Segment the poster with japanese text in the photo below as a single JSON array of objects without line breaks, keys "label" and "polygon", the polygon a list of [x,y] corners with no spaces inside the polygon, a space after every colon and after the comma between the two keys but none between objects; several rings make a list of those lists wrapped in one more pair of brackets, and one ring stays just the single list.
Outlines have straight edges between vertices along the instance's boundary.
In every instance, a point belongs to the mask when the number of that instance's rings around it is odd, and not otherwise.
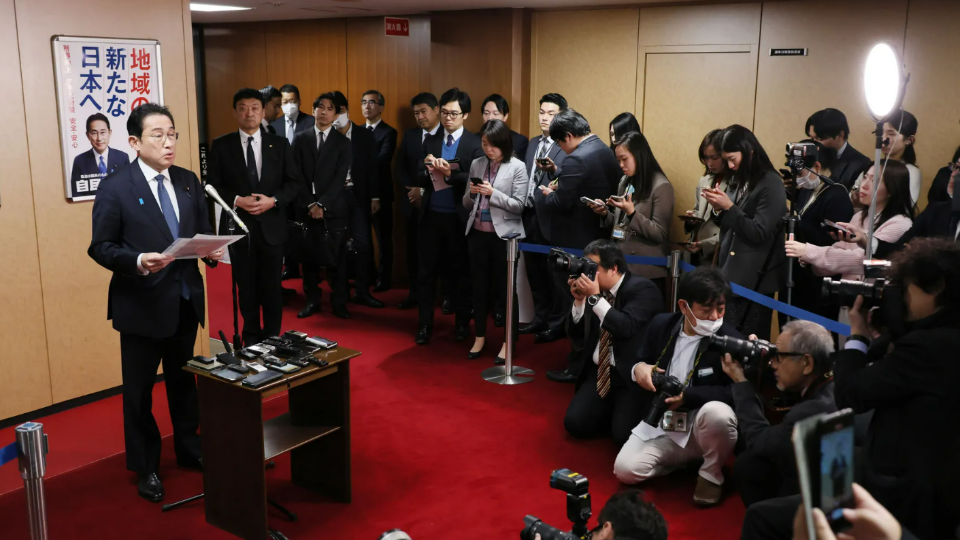
[{"label": "poster with japanese text", "polygon": [[100,181],[105,177],[130,164],[138,156],[129,144],[126,124],[130,111],[146,102],[163,103],[159,41],[145,40],[56,36],[52,39],[66,196],[69,201],[94,200]]}]

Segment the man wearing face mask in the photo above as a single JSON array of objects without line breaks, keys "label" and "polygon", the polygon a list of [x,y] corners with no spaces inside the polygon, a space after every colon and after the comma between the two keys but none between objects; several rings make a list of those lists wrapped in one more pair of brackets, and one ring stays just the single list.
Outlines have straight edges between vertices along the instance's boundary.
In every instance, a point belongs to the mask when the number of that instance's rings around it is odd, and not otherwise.
[{"label": "man wearing face mask", "polygon": [[[301,100],[299,90],[294,84],[285,84],[280,89],[282,115],[271,121],[270,126],[272,126],[276,135],[286,138],[291,148],[297,134],[311,129],[315,123],[314,117],[299,110]],[[288,241],[284,251],[284,263],[285,269],[282,275],[283,280],[291,279],[300,277],[300,262],[292,245]],[[297,209],[292,203],[287,209],[287,216],[297,216]]]},{"label": "man wearing face mask", "polygon": [[671,422],[662,422],[655,427],[644,422],[639,422],[616,458],[614,473],[625,484],[634,484],[666,474],[695,460],[703,460],[693,498],[695,504],[706,506],[717,504],[721,497],[724,479],[722,468],[734,449],[737,439],[737,419],[733,410],[732,381],[722,369],[721,351],[711,345],[707,337],[713,335],[742,337],[731,325],[725,325],[723,317],[727,300],[732,294],[729,284],[718,268],[701,267],[683,276],[678,289],[679,312],[657,315],[650,323],[638,357],[640,361],[632,366],[631,377],[642,388],[647,399],[652,400],[657,389],[653,383],[653,372],[675,377],[684,384],[681,394],[667,399]]},{"label": "man wearing face mask", "polygon": [[[805,139],[800,144],[814,145],[816,149],[815,155],[808,158],[805,164],[810,170],[804,169],[798,172],[794,183],[784,182],[793,209],[799,218],[793,240],[819,246],[830,246],[836,241],[829,233],[835,230],[822,225],[825,220],[840,223],[848,223],[853,214],[853,207],[846,189],[840,184],[830,185],[820,179],[817,174],[832,177],[831,171],[836,163],[836,150],[812,139]],[[821,303],[820,298],[823,278],[814,274],[811,268],[792,262],[794,285],[791,303],[801,309],[835,320],[839,314],[839,306]],[[785,285],[780,291],[780,298],[785,299],[787,295]],[[783,314],[779,314],[781,326],[788,321]],[[841,276],[831,276],[837,280]]]}]

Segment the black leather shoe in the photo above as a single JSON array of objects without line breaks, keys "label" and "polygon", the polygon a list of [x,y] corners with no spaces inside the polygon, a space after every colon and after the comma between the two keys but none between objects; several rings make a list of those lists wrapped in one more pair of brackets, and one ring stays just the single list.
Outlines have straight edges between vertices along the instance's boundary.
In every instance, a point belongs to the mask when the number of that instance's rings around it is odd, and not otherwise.
[{"label": "black leather shoe", "polygon": [[383,292],[387,291],[391,288],[391,284],[383,281],[379,280],[373,289],[373,292]]},{"label": "black leather shoe", "polygon": [[183,460],[177,459],[178,466],[185,468],[203,471],[203,463],[202,458],[197,458],[190,460]]},{"label": "black leather shoe", "polygon": [[454,338],[457,341],[461,341],[465,340],[469,337],[470,333],[468,324],[464,324],[460,325],[456,325],[455,329]]},{"label": "black leather shoe", "polygon": [[564,383],[575,383],[577,379],[577,375],[567,370],[562,371],[548,371],[546,377],[550,380],[555,382]]},{"label": "black leather shoe", "polygon": [[430,327],[426,326],[421,326],[418,331],[416,335],[415,340],[416,344],[421,345],[425,345],[429,342],[431,335],[432,331]]},{"label": "black leather shoe", "polygon": [[297,296],[297,292],[296,290],[291,288],[281,287],[283,297],[293,297]]},{"label": "black leather shoe", "polygon": [[548,329],[536,334],[534,343],[538,344],[545,343],[549,343],[563,338],[563,332],[558,329]]},{"label": "black leather shoe", "polygon": [[164,489],[156,473],[138,475],[138,494],[145,499],[151,502],[161,502],[164,497]]},{"label": "black leather shoe", "polygon": [[297,318],[302,319],[310,316],[317,313],[321,313],[321,306],[318,302],[317,304],[309,304],[301,311],[297,314]]},{"label": "black leather shoe", "polygon": [[338,318],[343,319],[350,319],[351,317],[350,313],[347,310],[345,306],[334,306],[332,311],[334,315]]},{"label": "black leather shoe", "polygon": [[494,326],[497,327],[504,327],[505,323],[505,314],[499,313],[498,313],[494,315]]},{"label": "black leather shoe", "polygon": [[467,358],[471,360],[480,358],[482,354],[482,349],[479,351],[474,352],[472,351],[468,352]]},{"label": "black leather shoe", "polygon": [[284,270],[282,274],[282,280],[295,279],[301,277],[298,269],[294,268],[290,268]]},{"label": "black leather shoe", "polygon": [[380,301],[373,297],[369,294],[362,295],[360,294],[356,294],[353,300],[356,304],[368,307],[375,308],[383,308],[384,306],[383,302]]},{"label": "black leather shoe", "polygon": [[452,300],[447,299],[442,302],[441,309],[442,313],[446,315],[452,314],[454,310],[453,309],[453,304]]},{"label": "black leather shoe", "polygon": [[546,325],[542,323],[537,322],[533,322],[522,326],[519,329],[520,334],[536,334],[541,332],[547,329]]},{"label": "black leather shoe", "polygon": [[402,310],[406,310],[411,309],[417,306],[418,304],[417,300],[412,298],[408,298],[397,305],[398,309]]}]

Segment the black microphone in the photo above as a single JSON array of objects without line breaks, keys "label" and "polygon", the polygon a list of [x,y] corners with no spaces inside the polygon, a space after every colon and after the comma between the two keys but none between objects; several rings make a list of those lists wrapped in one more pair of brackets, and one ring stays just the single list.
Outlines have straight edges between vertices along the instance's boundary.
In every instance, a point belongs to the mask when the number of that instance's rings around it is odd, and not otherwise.
[{"label": "black microphone", "polygon": [[219,332],[223,346],[227,354],[233,354],[233,351],[228,340],[227,339],[223,331],[221,329]]}]

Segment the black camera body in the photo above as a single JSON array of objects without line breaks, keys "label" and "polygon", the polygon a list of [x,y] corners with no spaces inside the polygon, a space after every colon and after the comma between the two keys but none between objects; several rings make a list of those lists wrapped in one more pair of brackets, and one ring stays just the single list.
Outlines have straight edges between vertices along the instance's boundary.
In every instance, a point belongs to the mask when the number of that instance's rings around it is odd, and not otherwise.
[{"label": "black camera body", "polygon": [[716,347],[727,353],[730,353],[733,359],[741,362],[745,371],[752,371],[764,361],[770,360],[778,351],[776,345],[768,341],[758,339],[753,341],[740,339],[730,336],[723,336],[713,335],[708,338],[711,345]]},{"label": "black camera body", "polygon": [[528,514],[524,519],[524,528],[520,534],[520,540],[533,540],[538,533],[542,540],[570,540],[589,539],[591,535],[587,528],[587,523],[592,514],[589,490],[589,481],[586,477],[568,469],[559,469],[552,471],[550,479],[550,487],[565,492],[567,496],[567,514],[573,525],[572,532],[565,532],[542,522],[539,518]]},{"label": "black camera body", "polygon": [[551,248],[548,258],[548,266],[555,271],[560,272],[565,272],[571,280],[579,278],[581,274],[586,275],[590,280],[595,280],[599,265],[595,262],[585,257],[577,257],[566,252],[559,248]]},{"label": "black camera body", "polygon": [[673,376],[670,376],[654,371],[651,376],[653,385],[657,389],[657,393],[652,401],[643,422],[654,427],[658,427],[668,407],[666,400],[671,397],[676,397],[682,393],[684,386],[683,382]]},{"label": "black camera body", "polygon": [[788,143],[786,146],[786,161],[785,165],[788,166],[795,175],[800,171],[806,168],[812,168],[814,164],[819,161],[819,150],[815,144],[811,143]]},{"label": "black camera body", "polygon": [[896,337],[903,335],[906,331],[905,320],[906,309],[904,303],[902,286],[891,283],[888,279],[881,277],[870,282],[847,280],[838,280],[824,279],[822,287],[822,303],[852,308],[858,296],[863,296],[863,308],[868,310],[873,309],[871,321],[871,325]]}]

